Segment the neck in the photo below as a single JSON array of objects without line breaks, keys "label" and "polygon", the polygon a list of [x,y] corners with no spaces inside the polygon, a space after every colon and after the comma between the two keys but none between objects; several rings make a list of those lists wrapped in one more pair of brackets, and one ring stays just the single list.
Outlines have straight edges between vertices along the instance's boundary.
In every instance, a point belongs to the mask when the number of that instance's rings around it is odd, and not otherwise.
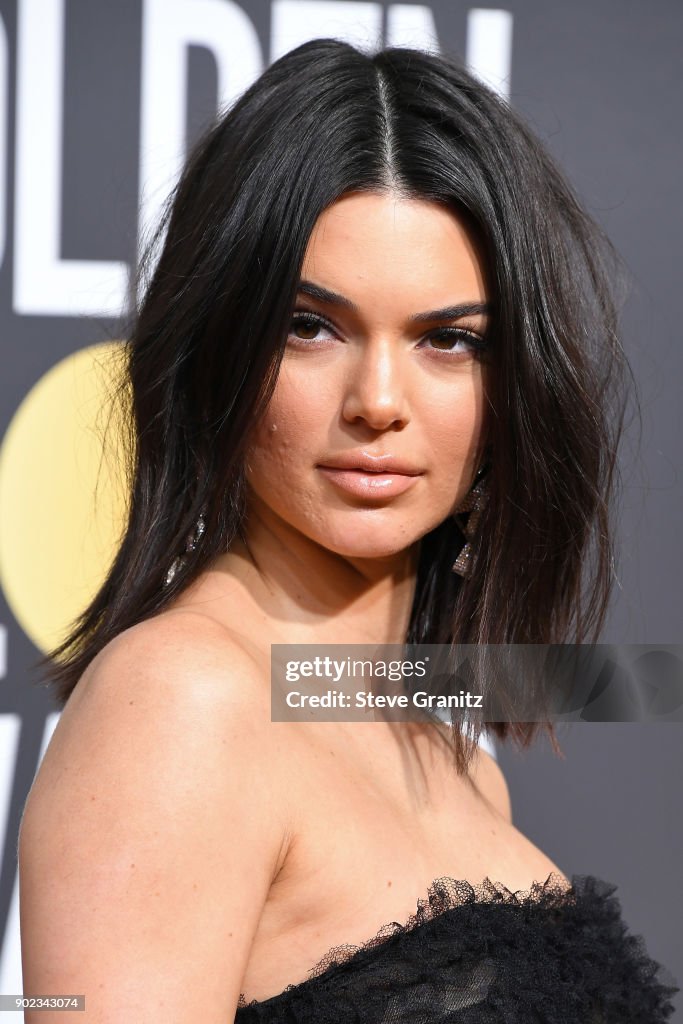
[{"label": "neck", "polygon": [[374,558],[356,558],[338,554],[309,538],[267,509],[250,510],[245,533],[246,543],[237,540],[227,554],[220,559],[217,568],[235,578],[266,621],[272,622],[273,633],[285,634],[287,643],[402,643],[408,626],[415,588],[419,542],[393,555]]}]

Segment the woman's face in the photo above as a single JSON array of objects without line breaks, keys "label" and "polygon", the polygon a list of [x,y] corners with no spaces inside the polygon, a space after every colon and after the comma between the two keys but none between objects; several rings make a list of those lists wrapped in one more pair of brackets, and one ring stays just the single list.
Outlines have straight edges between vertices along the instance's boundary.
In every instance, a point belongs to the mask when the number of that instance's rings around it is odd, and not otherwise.
[{"label": "woman's face", "polygon": [[[472,238],[460,220],[445,208],[429,201],[399,199],[395,194],[349,193],[324,211],[311,234],[300,276],[301,286],[276,387],[264,417],[255,428],[247,458],[248,508],[268,523],[276,518],[328,549],[353,559],[388,557],[406,549],[449,516],[468,491],[480,463],[484,443],[485,371],[476,345],[485,344],[487,293],[483,269]],[[332,462],[362,456],[391,456],[417,475],[326,469]]]}]

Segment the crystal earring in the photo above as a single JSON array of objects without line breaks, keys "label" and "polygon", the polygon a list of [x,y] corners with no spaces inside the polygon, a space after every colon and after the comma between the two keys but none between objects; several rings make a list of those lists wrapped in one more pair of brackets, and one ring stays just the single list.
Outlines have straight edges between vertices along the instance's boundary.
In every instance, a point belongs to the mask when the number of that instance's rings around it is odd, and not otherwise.
[{"label": "crystal earring", "polygon": [[[482,514],[488,498],[488,482],[485,475],[488,468],[488,463],[479,470],[474,485],[454,512],[453,517],[466,538],[466,542],[452,566],[452,571],[465,578],[471,576],[472,541],[477,531]],[[461,517],[462,513],[468,513],[467,522],[463,521]]]},{"label": "crystal earring", "polygon": [[164,587],[169,585],[179,570],[184,564],[186,560],[186,555],[195,549],[205,531],[206,526],[205,519],[206,507],[204,507],[200,513],[195,526],[188,536],[182,553],[173,561],[166,574],[164,581]]}]

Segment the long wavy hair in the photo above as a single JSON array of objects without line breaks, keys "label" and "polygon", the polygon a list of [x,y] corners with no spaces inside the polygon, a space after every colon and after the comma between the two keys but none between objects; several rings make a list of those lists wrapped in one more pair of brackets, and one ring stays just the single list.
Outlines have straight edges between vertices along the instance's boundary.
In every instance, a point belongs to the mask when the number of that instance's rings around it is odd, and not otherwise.
[{"label": "long wavy hair", "polygon": [[[615,287],[621,268],[611,243],[585,209],[543,145],[513,109],[465,69],[456,57],[409,48],[386,48],[370,53],[330,37],[302,44],[273,63],[214,123],[193,150],[158,228],[139,273],[145,284],[123,347],[118,396],[125,411],[129,492],[127,527],[106,578],[63,642],[40,661],[62,707],[90,661],[120,632],[158,613],[243,532],[246,507],[244,456],[251,429],[272,396],[291,321],[303,257],[315,222],[329,205],[351,191],[386,192],[441,203],[476,227],[492,287],[489,498],[478,527],[470,578],[458,577],[450,568],[465,538],[452,516],[423,537],[407,643],[514,644],[585,643],[599,638],[614,577],[612,508],[625,406],[624,370],[629,368],[618,339]],[[539,722],[494,723],[495,734],[528,746]],[[166,586],[166,573],[203,511],[205,531]],[[461,768],[475,746],[458,731],[454,738]],[[544,722],[558,751],[553,724]]]}]

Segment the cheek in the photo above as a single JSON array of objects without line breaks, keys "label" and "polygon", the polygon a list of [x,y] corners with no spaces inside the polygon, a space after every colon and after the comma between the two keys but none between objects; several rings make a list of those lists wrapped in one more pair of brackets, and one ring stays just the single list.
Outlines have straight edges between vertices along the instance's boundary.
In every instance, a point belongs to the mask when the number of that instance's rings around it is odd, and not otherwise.
[{"label": "cheek", "polygon": [[443,402],[435,400],[426,408],[424,422],[425,430],[435,462],[435,468],[446,467],[465,462],[470,458],[476,459],[477,451],[482,434],[484,411],[483,395],[479,387],[467,387],[461,389],[454,402],[452,394]]},{"label": "cheek", "polygon": [[308,388],[295,380],[281,377],[264,416],[254,429],[247,456],[247,475],[248,479],[267,473],[272,482],[276,476],[291,478],[297,467],[311,461],[307,457],[315,452],[315,430],[320,431],[326,422],[321,401],[315,401]]}]

